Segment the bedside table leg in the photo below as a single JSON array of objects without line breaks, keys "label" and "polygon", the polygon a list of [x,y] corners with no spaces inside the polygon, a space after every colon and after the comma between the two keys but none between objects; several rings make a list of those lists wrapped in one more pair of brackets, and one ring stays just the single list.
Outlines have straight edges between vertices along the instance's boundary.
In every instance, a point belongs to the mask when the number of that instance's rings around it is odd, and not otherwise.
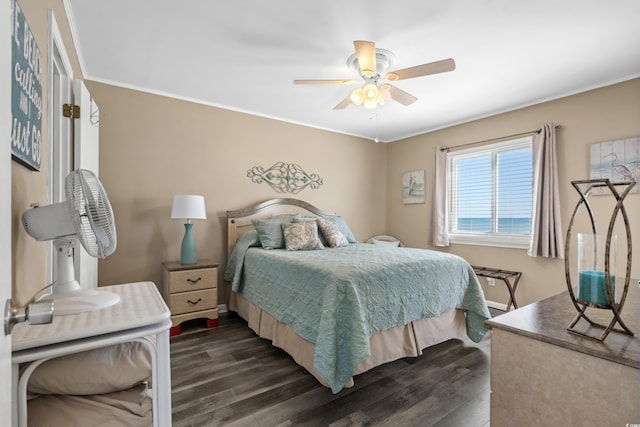
[{"label": "bedside table leg", "polygon": [[180,335],[182,332],[182,325],[176,325],[178,326],[171,327],[170,330],[170,337]]},{"label": "bedside table leg", "polygon": [[207,319],[206,327],[209,328],[214,328],[218,327],[218,319]]}]

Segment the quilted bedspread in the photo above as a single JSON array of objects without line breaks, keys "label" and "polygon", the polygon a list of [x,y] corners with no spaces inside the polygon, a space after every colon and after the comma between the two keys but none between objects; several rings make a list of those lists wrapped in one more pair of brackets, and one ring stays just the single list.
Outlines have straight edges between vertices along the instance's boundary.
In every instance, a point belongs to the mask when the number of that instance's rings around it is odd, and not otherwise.
[{"label": "quilted bedspread", "polygon": [[486,332],[484,323],[490,316],[481,287],[471,267],[464,259],[454,255],[430,250],[392,247],[357,243],[346,247],[307,251],[265,250],[251,246],[245,238],[245,244],[238,242],[225,271],[225,280],[232,281],[232,289],[295,330],[302,337],[315,344],[314,369],[331,387],[334,393],[340,391],[351,377],[355,366],[370,356],[369,337],[378,332],[422,318],[434,317],[457,308],[465,311],[468,337],[478,343]]}]

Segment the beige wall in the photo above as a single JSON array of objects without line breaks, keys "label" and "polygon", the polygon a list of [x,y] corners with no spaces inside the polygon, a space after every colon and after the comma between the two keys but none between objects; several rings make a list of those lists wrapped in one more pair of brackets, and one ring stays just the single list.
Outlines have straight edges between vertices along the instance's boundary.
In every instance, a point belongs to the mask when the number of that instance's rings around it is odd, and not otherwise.
[{"label": "beige wall", "polygon": [[[199,257],[210,258],[222,264],[226,261],[226,211],[241,208],[275,197],[297,197],[324,209],[337,212],[344,216],[359,240],[385,231],[386,217],[386,146],[362,139],[235,112],[87,81],[88,87],[100,108],[100,178],[107,191],[114,210],[118,235],[118,251],[99,264],[99,282],[104,285],[141,280],[161,281],[161,261],[179,260],[181,239],[184,233],[183,221],[169,219],[173,194],[201,194],[205,196],[208,219],[195,221],[194,232]],[[299,164],[306,172],[319,174],[325,182],[317,189],[306,189],[296,195],[276,192],[265,183],[255,184],[246,175],[253,166],[269,167],[279,161]]]},{"label": "beige wall", "polygon": [[[563,221],[565,228],[577,197],[568,182],[588,177],[588,147],[591,143],[640,135],[640,79],[623,83],[385,145],[343,135],[91,82],[87,85],[101,108],[100,174],[114,208],[118,232],[118,251],[100,263],[100,283],[104,285],[139,280],[160,281],[161,261],[178,259],[183,229],[180,220],[169,220],[171,197],[177,193],[197,193],[206,196],[208,219],[195,224],[195,234],[200,256],[225,262],[225,211],[283,195],[276,193],[265,184],[254,184],[245,175],[251,166],[269,166],[278,161],[298,163],[308,172],[318,173],[325,181],[318,191],[307,189],[296,196],[328,210],[335,210],[345,216],[359,239],[382,233],[395,235],[411,246],[430,247],[430,206],[434,149],[437,144],[454,145],[522,132],[552,121],[563,125],[558,134]],[[36,291],[46,284],[46,244],[34,241],[24,231],[20,222],[21,214],[34,202],[45,203],[48,155],[47,114],[47,81],[43,85],[43,151],[41,172],[31,172],[16,163],[12,164],[12,210],[13,294],[18,303],[24,303]],[[467,258],[471,263],[522,270],[524,274],[518,294],[521,304],[535,301],[565,289],[563,261],[530,258],[521,250],[455,245],[447,250]],[[19,0],[47,65],[47,9],[54,10],[76,78],[81,75],[61,0]],[[419,205],[401,205],[401,173],[415,169],[426,169],[427,203]],[[640,195],[631,195],[627,202],[636,244],[640,239]],[[495,288],[484,288],[488,299],[505,303],[507,294],[499,283]],[[640,262],[635,254],[633,277],[640,277]]]},{"label": "beige wall", "polygon": [[49,155],[48,130],[48,69],[47,65],[48,51],[48,8],[54,12],[75,76],[80,76],[79,67],[69,30],[63,5],[61,0],[20,0],[19,3],[40,49],[44,68],[44,75],[42,85],[42,100],[43,106],[42,127],[41,170],[37,172],[31,171],[16,162],[12,162],[12,229],[13,297],[19,304],[23,304],[37,291],[47,284],[46,265],[47,260],[46,243],[37,242],[27,235],[21,224],[21,214],[34,203],[47,204],[47,180]]},{"label": "beige wall", "polygon": [[[569,182],[589,178],[589,144],[640,135],[640,78],[630,81],[541,104],[392,143],[388,147],[388,200],[387,204],[388,232],[411,246],[430,247],[431,237],[431,205],[435,146],[451,146],[524,132],[540,128],[542,124],[554,122],[562,126],[557,133],[559,174],[563,229],[565,234],[573,210],[578,200],[578,194]],[[446,251],[460,255],[473,264],[522,271],[523,275],[516,295],[521,306],[566,290],[564,261],[529,257],[524,250],[453,244]],[[426,204],[402,205],[401,182],[403,172],[417,169],[426,169]],[[630,194],[625,203],[629,216],[636,253],[633,257],[632,277],[640,278],[640,259],[638,255],[640,238],[640,194]],[[508,296],[504,286],[500,282],[494,287],[483,286],[487,299],[506,304]],[[604,206],[600,212],[606,212],[607,220],[611,212],[602,197],[595,201],[594,207]],[[617,231],[624,249],[625,242],[622,232]],[[620,253],[619,260],[627,253]]]},{"label": "beige wall", "polygon": [[[320,174],[325,183],[317,190],[307,189],[295,196],[328,210],[335,210],[347,218],[356,236],[363,239],[384,231],[386,222],[386,147],[366,140],[224,110],[94,83],[86,82],[101,109],[101,146],[100,177],[113,204],[118,234],[118,248],[115,254],[99,263],[99,282],[103,285],[141,280],[161,281],[161,261],[178,259],[183,230],[180,220],[169,220],[172,195],[178,193],[198,193],[206,196],[208,220],[195,223],[195,234],[200,256],[212,258],[224,264],[226,251],[225,212],[275,197],[286,197],[291,195],[276,193],[265,184],[254,184],[246,176],[246,170],[253,166],[268,167],[278,161],[297,163],[307,172]],[[21,226],[21,214],[34,203],[47,204],[48,144],[48,87],[46,77],[43,84],[42,169],[34,172],[12,162],[12,233],[13,299],[23,305],[34,293],[47,284],[46,267],[47,260],[46,243],[33,241]],[[48,8],[54,11],[75,76],[80,77],[80,69],[61,0],[20,0],[20,4],[41,51],[47,76]]]}]

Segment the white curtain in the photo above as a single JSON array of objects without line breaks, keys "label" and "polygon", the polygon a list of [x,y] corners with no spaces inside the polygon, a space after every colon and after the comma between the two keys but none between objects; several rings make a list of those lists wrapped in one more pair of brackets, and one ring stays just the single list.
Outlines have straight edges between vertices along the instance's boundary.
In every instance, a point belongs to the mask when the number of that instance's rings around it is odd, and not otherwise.
[{"label": "white curtain", "polygon": [[447,191],[446,184],[447,173],[446,169],[447,163],[447,150],[436,146],[435,161],[434,191],[433,210],[433,245],[441,247],[449,246],[448,226],[447,221]]},{"label": "white curtain", "polygon": [[533,206],[531,236],[528,253],[532,257],[542,256],[543,257],[564,259],[564,247],[561,222],[558,179],[557,170],[556,141],[556,127],[553,123],[544,125],[540,131],[533,139]]}]

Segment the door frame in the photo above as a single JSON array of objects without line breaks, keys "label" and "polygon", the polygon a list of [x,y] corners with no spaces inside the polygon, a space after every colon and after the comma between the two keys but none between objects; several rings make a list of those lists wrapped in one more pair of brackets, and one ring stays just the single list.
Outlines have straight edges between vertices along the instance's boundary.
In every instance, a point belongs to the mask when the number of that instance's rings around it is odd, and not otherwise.
[{"label": "door frame", "polygon": [[[48,13],[48,110],[48,129],[47,136],[49,151],[47,179],[48,203],[57,203],[66,199],[64,188],[65,177],[74,169],[73,158],[74,154],[72,120],[63,117],[62,110],[62,104],[73,104],[73,72],[67,52],[53,11],[49,8]],[[47,283],[52,283],[55,277],[56,257],[52,241],[48,241],[47,270]]]}]

